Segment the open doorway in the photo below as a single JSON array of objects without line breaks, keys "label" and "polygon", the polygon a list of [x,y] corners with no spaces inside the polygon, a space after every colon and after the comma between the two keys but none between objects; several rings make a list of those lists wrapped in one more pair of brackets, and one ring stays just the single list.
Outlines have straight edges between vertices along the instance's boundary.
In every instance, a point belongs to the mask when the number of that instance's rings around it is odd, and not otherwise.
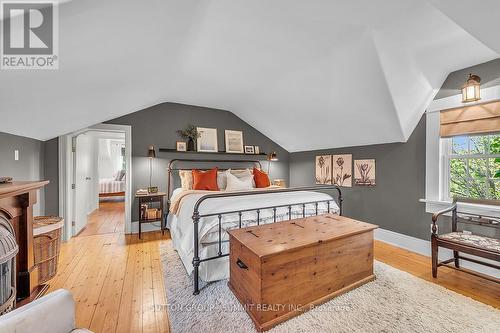
[{"label": "open doorway", "polygon": [[72,236],[86,236],[105,233],[124,232],[125,216],[126,165],[125,154],[125,133],[104,131],[90,129],[73,136],[74,192],[74,214]]},{"label": "open doorway", "polygon": [[85,236],[108,233],[124,232],[125,218],[126,165],[125,154],[125,133],[91,130],[78,134],[73,138],[74,144],[74,156],[75,212],[73,235]]},{"label": "open doorway", "polygon": [[60,187],[61,215],[70,222],[66,224],[65,239],[77,236],[86,236],[110,233],[127,233],[130,225],[130,179],[131,157],[130,150],[131,142],[129,126],[103,124],[60,137],[60,155],[61,162],[60,169]]}]

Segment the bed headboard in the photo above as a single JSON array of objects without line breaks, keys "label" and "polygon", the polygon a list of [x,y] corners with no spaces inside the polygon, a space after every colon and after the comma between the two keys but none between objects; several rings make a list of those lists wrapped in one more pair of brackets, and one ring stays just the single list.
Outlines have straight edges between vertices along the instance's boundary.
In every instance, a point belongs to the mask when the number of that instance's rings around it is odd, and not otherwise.
[{"label": "bed headboard", "polygon": [[[260,169],[262,169],[261,161],[257,160],[241,159],[173,159],[168,163],[167,194],[167,204],[169,207],[172,193],[173,189],[173,172],[181,170],[188,169],[209,170],[217,166],[219,170],[226,170],[230,168],[240,168],[257,167]],[[223,168],[219,166],[228,166]]]}]

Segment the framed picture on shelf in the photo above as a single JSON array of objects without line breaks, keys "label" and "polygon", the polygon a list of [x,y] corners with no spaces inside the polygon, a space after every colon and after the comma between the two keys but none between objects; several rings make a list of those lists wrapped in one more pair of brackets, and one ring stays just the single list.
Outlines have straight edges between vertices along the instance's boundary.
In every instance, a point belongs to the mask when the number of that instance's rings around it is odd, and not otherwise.
[{"label": "framed picture on shelf", "polygon": [[218,152],[217,129],[215,128],[209,128],[197,127],[197,131],[200,135],[197,141],[197,151],[202,152]]},{"label": "framed picture on shelf", "polygon": [[183,152],[187,151],[187,143],[184,141],[177,141],[176,144],[176,150],[179,151]]},{"label": "framed picture on shelf", "polygon": [[254,153],[258,155],[259,153],[260,155],[260,150],[259,146],[254,146]]},{"label": "framed picture on shelf", "polygon": [[245,154],[255,154],[255,150],[254,146],[244,146],[244,150]]},{"label": "framed picture on shelf", "polygon": [[243,138],[243,132],[241,131],[229,130],[225,130],[225,149],[227,153],[244,153]]}]

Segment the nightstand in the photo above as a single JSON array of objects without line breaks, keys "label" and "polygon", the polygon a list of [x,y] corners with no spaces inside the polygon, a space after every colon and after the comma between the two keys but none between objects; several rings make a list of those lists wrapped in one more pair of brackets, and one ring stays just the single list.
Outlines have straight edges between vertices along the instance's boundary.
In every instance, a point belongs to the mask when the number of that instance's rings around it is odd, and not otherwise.
[{"label": "nightstand", "polygon": [[142,195],[135,195],[138,200],[139,214],[139,238],[141,238],[141,226],[143,223],[160,222],[162,233],[164,229],[164,198],[167,194],[163,192],[158,192]]}]

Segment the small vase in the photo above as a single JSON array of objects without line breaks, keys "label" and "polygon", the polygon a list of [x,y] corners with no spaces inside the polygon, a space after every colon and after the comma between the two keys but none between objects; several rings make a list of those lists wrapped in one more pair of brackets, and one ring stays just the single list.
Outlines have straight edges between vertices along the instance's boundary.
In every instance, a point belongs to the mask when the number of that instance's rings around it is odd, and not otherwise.
[{"label": "small vase", "polygon": [[187,151],[195,151],[194,144],[194,140],[192,139],[188,139],[187,146]]}]

